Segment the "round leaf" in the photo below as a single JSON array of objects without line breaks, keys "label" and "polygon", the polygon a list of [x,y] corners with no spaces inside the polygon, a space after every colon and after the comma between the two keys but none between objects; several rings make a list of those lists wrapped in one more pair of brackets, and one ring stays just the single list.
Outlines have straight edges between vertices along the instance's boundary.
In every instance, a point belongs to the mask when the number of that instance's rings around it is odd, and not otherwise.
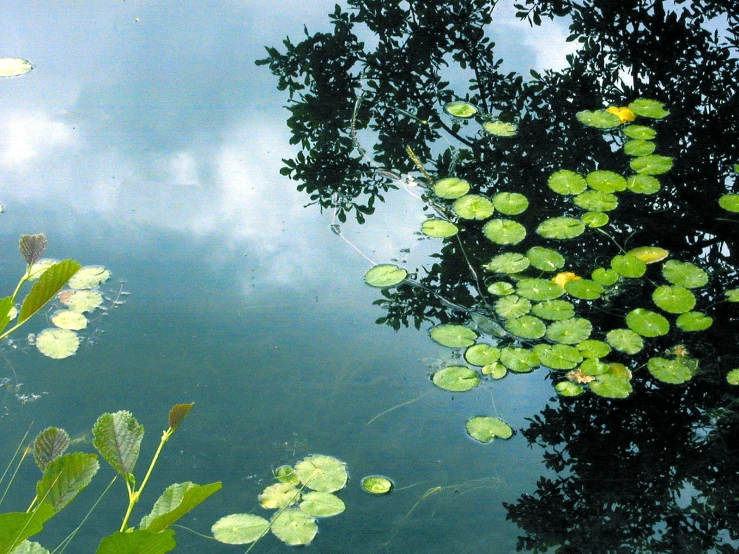
[{"label": "round leaf", "polygon": [[596,228],[601,227],[609,223],[610,219],[606,213],[600,212],[587,212],[581,216],[580,220],[588,227],[592,228]]},{"label": "round leaf", "polygon": [[523,316],[507,320],[505,324],[505,329],[512,334],[523,339],[537,339],[543,337],[546,331],[546,325],[539,318],[529,315],[525,315]]},{"label": "round leaf", "polygon": [[638,308],[633,310],[626,315],[626,324],[631,330],[644,337],[655,337],[664,335],[669,332],[669,323],[666,318],[654,312],[642,308]]},{"label": "round leaf", "polygon": [[439,180],[435,183],[433,189],[435,194],[441,198],[448,199],[454,199],[462,197],[469,192],[470,186],[467,181],[454,177],[450,177]]},{"label": "round leaf", "polygon": [[561,396],[568,397],[574,397],[579,395],[583,393],[584,391],[583,387],[577,384],[570,381],[562,381],[555,384],[555,389]]},{"label": "round leaf", "polygon": [[421,229],[422,233],[430,237],[437,238],[447,238],[456,235],[460,229],[453,223],[448,221],[436,218],[432,218],[423,222]]},{"label": "round leaf", "polygon": [[515,293],[515,287],[510,283],[502,281],[498,281],[490,284],[487,289],[490,294],[498,296],[506,296]]},{"label": "round leaf", "polygon": [[498,121],[491,121],[483,124],[483,129],[489,134],[500,137],[511,137],[517,135],[517,127],[515,124]]},{"label": "round leaf", "polygon": [[389,493],[393,487],[393,482],[389,479],[383,476],[375,475],[364,477],[361,481],[361,487],[367,492],[371,494],[381,495]]},{"label": "round leaf", "polygon": [[582,234],[585,230],[585,225],[578,219],[563,216],[548,219],[539,224],[536,233],[545,238],[564,240],[576,237]]},{"label": "round leaf", "polygon": [[574,306],[571,302],[564,300],[549,300],[534,305],[531,310],[532,314],[543,319],[554,321],[558,321],[570,319],[575,316]]},{"label": "round leaf", "polygon": [[626,189],[627,185],[624,177],[612,171],[606,170],[597,170],[590,173],[586,176],[586,181],[589,187],[595,190],[605,193],[610,193],[622,191]]},{"label": "round leaf", "polygon": [[671,113],[664,108],[664,103],[654,100],[640,98],[630,103],[628,107],[637,115],[644,117],[656,119],[661,119],[669,115]]},{"label": "round leaf", "polygon": [[566,170],[559,170],[551,175],[548,180],[548,185],[553,191],[563,195],[577,195],[587,189],[587,183],[584,177],[574,171]]},{"label": "round leaf", "polygon": [[60,294],[59,297],[60,302],[68,307],[72,311],[80,313],[92,311],[103,303],[103,295],[98,291],[84,290],[80,290],[67,294],[71,291],[66,291]]},{"label": "round leaf", "polygon": [[483,266],[489,271],[500,273],[505,273],[510,274],[522,272],[529,267],[530,263],[528,258],[522,254],[518,253],[505,253],[495,256],[487,265]]},{"label": "round leaf", "polygon": [[73,330],[80,330],[86,328],[88,322],[84,315],[75,311],[67,310],[63,310],[55,313],[51,318],[52,323],[59,328]]},{"label": "round leaf", "polygon": [[630,125],[623,128],[623,134],[633,139],[650,140],[654,139],[657,135],[657,132],[653,128],[641,125]]},{"label": "round leaf", "polygon": [[638,278],[643,276],[646,271],[646,264],[640,259],[635,256],[627,254],[614,256],[611,261],[611,268],[623,277],[632,278]]},{"label": "round leaf", "polygon": [[668,260],[663,266],[662,273],[666,280],[675,285],[687,288],[698,288],[707,284],[709,279],[707,274],[704,270],[693,264],[688,262],[683,262],[675,260]]},{"label": "round leaf", "polygon": [[719,199],[719,206],[725,210],[732,212],[739,212],[739,194],[723,194]]},{"label": "round leaf", "polygon": [[475,220],[483,220],[489,218],[494,212],[494,208],[493,203],[489,199],[479,195],[469,194],[459,198],[453,203],[452,207],[455,213],[460,217],[464,219]]},{"label": "round leaf", "polygon": [[503,318],[510,319],[520,317],[529,313],[532,305],[530,301],[517,295],[510,295],[501,298],[495,302],[494,306],[495,312]]},{"label": "round leaf", "polygon": [[539,364],[538,358],[534,352],[524,348],[506,347],[501,350],[501,363],[508,369],[515,372],[529,372],[536,366]]},{"label": "round leaf", "polygon": [[691,312],[684,313],[679,316],[676,321],[676,325],[682,330],[688,332],[693,332],[702,331],[710,328],[713,322],[712,318],[700,312],[691,311]]},{"label": "round leaf", "polygon": [[606,342],[616,350],[632,355],[641,351],[644,345],[642,337],[633,331],[626,329],[615,329],[608,332],[606,336]]},{"label": "round leaf", "polygon": [[659,247],[653,246],[644,246],[635,248],[629,251],[628,254],[637,257],[647,264],[658,262],[668,257],[669,251]]},{"label": "round leaf", "polygon": [[499,360],[500,356],[500,349],[484,343],[478,343],[468,348],[465,352],[464,357],[466,361],[472,365],[482,367],[493,363]]},{"label": "round leaf", "polygon": [[41,331],[36,337],[36,346],[41,353],[48,357],[55,359],[61,359],[66,358],[74,354],[79,346],[79,339],[76,333],[72,330],[55,328],[49,328]]},{"label": "round leaf", "polygon": [[221,543],[241,545],[253,542],[260,538],[266,531],[269,526],[269,521],[261,517],[249,514],[232,514],[221,518],[212,525],[211,530],[215,539]]},{"label": "round leaf", "polygon": [[443,108],[445,112],[455,117],[462,118],[470,118],[479,112],[477,107],[469,103],[461,101],[448,102]]},{"label": "round leaf", "polygon": [[30,71],[33,67],[30,61],[20,58],[12,58],[7,57],[3,58],[0,58],[0,77],[16,77],[24,74]]},{"label": "round leaf", "polygon": [[602,341],[591,339],[580,342],[576,346],[576,347],[582,356],[589,359],[602,358],[608,355],[611,351],[611,347],[606,343]]},{"label": "round leaf", "polygon": [[583,125],[601,129],[608,129],[617,127],[621,125],[621,120],[616,114],[603,110],[590,111],[589,109],[576,113],[576,117]]},{"label": "round leaf", "polygon": [[471,368],[464,366],[449,366],[438,371],[432,376],[432,380],[435,385],[442,389],[454,392],[461,392],[470,390],[478,386],[480,382],[478,374]]},{"label": "round leaf", "polygon": [[406,270],[395,265],[389,264],[380,264],[372,268],[365,273],[364,279],[367,284],[374,287],[382,288],[394,286],[402,282],[408,275]]},{"label": "round leaf", "polygon": [[543,301],[558,298],[564,294],[565,290],[551,280],[538,278],[525,278],[517,282],[516,289],[519,296],[535,301]]},{"label": "round leaf", "polygon": [[591,391],[599,396],[618,399],[627,398],[633,390],[629,379],[618,376],[608,373],[596,376],[596,380],[589,384]]},{"label": "round leaf", "polygon": [[495,208],[500,212],[507,215],[516,215],[522,213],[528,208],[529,202],[527,198],[523,194],[506,192],[500,192],[493,197],[492,202]]},{"label": "round leaf", "polygon": [[343,501],[335,495],[330,493],[313,491],[304,495],[299,506],[302,511],[314,517],[329,517],[337,515],[345,511],[345,505]]},{"label": "round leaf", "polygon": [[733,369],[727,373],[726,378],[727,382],[731,385],[739,385],[739,368],[735,368],[737,369]]},{"label": "round leaf", "polygon": [[258,498],[261,505],[266,509],[279,509],[294,504],[300,500],[300,494],[293,483],[285,482],[278,482],[265,488]]},{"label": "round leaf", "polygon": [[548,345],[550,344],[539,344],[534,347],[534,351],[538,357],[541,364],[552,369],[559,370],[567,370],[575,367],[584,359],[579,351],[574,347],[562,344]]},{"label": "round leaf", "polygon": [[615,209],[618,205],[618,201],[615,195],[596,190],[588,190],[574,197],[574,203],[581,208],[593,212],[606,212]]},{"label": "round leaf", "polygon": [[651,175],[657,175],[669,172],[673,166],[672,158],[664,156],[652,154],[635,158],[630,162],[631,169],[640,174]]},{"label": "round leaf", "polygon": [[593,281],[603,286],[610,286],[616,283],[620,278],[618,273],[612,269],[598,268],[594,270],[591,276]]},{"label": "round leaf", "polygon": [[585,279],[567,281],[565,285],[565,289],[568,294],[576,298],[587,300],[591,300],[599,298],[604,291],[603,287],[599,284],[591,280]]},{"label": "round leaf", "polygon": [[661,309],[669,313],[679,314],[689,312],[696,305],[696,298],[688,289],[678,286],[673,286],[663,285],[656,288],[652,295],[653,302]]},{"label": "round leaf", "polygon": [[440,324],[431,328],[429,332],[432,340],[444,346],[455,348],[464,348],[474,344],[478,336],[476,332],[469,328],[462,325],[454,324]]},{"label": "round leaf", "polygon": [[513,434],[512,428],[500,419],[488,416],[474,417],[467,421],[466,426],[466,430],[470,437],[479,442],[484,443],[490,442],[496,438],[509,439]]},{"label": "round leaf", "polygon": [[526,256],[529,260],[532,266],[542,271],[555,271],[561,268],[565,265],[565,259],[560,253],[555,250],[539,246],[531,247],[526,253]]},{"label": "round leaf", "polygon": [[82,267],[68,282],[68,286],[73,289],[91,289],[96,287],[108,280],[112,273],[104,267],[96,265]]},{"label": "round leaf", "polygon": [[663,382],[671,384],[681,384],[690,380],[697,372],[698,368],[697,363],[688,358],[681,357],[674,359],[669,359],[658,357],[654,357],[649,359],[647,366],[650,373],[657,379]]},{"label": "round leaf", "polygon": [[339,460],[330,456],[320,455],[314,455],[306,458],[295,465],[295,474],[303,485],[311,489],[322,492],[334,492],[343,488],[346,484],[348,477],[345,464]]},{"label": "round leaf", "polygon": [[491,242],[502,245],[516,244],[522,241],[526,235],[526,230],[524,226],[517,222],[511,220],[501,219],[494,219],[487,222],[483,227],[483,233]]},{"label": "round leaf", "polygon": [[653,194],[659,191],[661,187],[661,183],[657,178],[644,174],[631,175],[627,180],[627,188],[634,193],[648,195]]},{"label": "round leaf", "polygon": [[653,153],[656,147],[655,142],[639,139],[635,139],[626,142],[624,145],[624,153],[627,155],[636,157],[641,156],[645,156]]},{"label": "round leaf", "polygon": [[562,344],[573,345],[588,339],[592,331],[592,324],[586,319],[573,317],[569,319],[560,321],[556,321],[549,325],[546,335],[549,340]]},{"label": "round leaf", "polygon": [[312,541],[318,530],[315,518],[299,509],[293,508],[288,508],[273,519],[271,530],[276,537],[283,542],[291,546],[306,545]]}]

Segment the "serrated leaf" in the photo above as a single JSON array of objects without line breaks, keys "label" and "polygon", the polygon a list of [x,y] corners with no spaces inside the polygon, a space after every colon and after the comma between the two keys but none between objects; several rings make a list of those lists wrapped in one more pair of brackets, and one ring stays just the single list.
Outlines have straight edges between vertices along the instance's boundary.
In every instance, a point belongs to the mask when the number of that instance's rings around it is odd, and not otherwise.
[{"label": "serrated leaf", "polygon": [[117,532],[109,536],[102,540],[95,554],[164,554],[171,551],[176,547],[176,543],[173,530],[166,530],[158,533],[142,530],[137,530],[126,532]]},{"label": "serrated leaf", "polygon": [[81,265],[72,260],[65,260],[55,264],[45,271],[34,285],[29,293],[26,297],[22,305],[18,319],[18,324],[22,324],[36,313],[64,287],[72,276],[80,269]]},{"label": "serrated leaf", "polygon": [[76,453],[66,454],[49,463],[46,467],[42,478],[37,484],[36,490],[39,500],[50,505],[58,512],[73,500],[79,492],[88,485],[99,468],[96,454],[77,452]]},{"label": "serrated leaf", "polygon": [[43,471],[49,463],[60,457],[66,450],[69,445],[70,439],[68,433],[63,429],[53,427],[49,427],[37,435],[34,441],[33,446],[34,459],[38,467]]},{"label": "serrated leaf", "polygon": [[141,520],[138,528],[156,533],[166,529],[217,491],[221,489],[221,482],[216,482],[205,485],[198,485],[191,482],[171,484],[156,501],[150,513]]},{"label": "serrated leaf", "polygon": [[38,234],[30,235],[22,234],[19,243],[19,248],[22,255],[27,264],[31,266],[40,260],[46,247],[47,243],[46,236],[42,233]]},{"label": "serrated leaf", "polygon": [[194,402],[187,404],[177,404],[170,410],[168,419],[169,423],[169,428],[174,431],[178,428],[181,423],[187,416],[194,405]]},{"label": "serrated leaf", "polygon": [[107,413],[100,416],[93,427],[93,444],[103,457],[113,468],[117,472],[125,477],[133,472],[136,463],[139,455],[140,447],[144,432],[144,426],[139,424],[129,411],[120,411],[115,413]]},{"label": "serrated leaf", "polygon": [[53,507],[48,504],[40,504],[37,509],[30,513],[13,512],[0,514],[0,554],[7,554],[11,552],[19,545],[28,538],[39,533],[43,530],[43,524],[56,514],[56,512]]}]

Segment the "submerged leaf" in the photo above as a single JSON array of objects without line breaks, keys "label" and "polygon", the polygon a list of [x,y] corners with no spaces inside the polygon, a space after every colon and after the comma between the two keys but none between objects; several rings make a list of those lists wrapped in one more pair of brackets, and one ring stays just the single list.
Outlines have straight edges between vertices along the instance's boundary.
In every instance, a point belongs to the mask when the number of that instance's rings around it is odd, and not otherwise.
[{"label": "submerged leaf", "polygon": [[380,495],[389,493],[393,489],[393,484],[391,480],[383,476],[376,475],[372,475],[363,478],[361,481],[361,486],[367,493]]}]

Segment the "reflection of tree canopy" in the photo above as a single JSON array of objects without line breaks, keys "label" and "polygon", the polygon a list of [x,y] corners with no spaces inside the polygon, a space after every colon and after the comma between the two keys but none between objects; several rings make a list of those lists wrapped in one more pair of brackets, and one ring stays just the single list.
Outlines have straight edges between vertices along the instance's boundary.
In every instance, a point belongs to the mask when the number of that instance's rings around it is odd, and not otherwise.
[{"label": "reflection of tree canopy", "polygon": [[[667,386],[648,379],[638,382],[633,399],[615,403],[590,396],[561,403],[535,419],[525,436],[550,448],[547,464],[568,477],[541,481],[537,493],[509,507],[510,516],[527,532],[520,545],[536,551],[564,543],[563,552],[615,551],[694,552],[713,548],[737,536],[736,404],[723,379],[727,370],[738,366],[736,305],[724,302],[724,291],[739,286],[739,220],[718,208],[717,199],[737,185],[731,166],[739,160],[739,5],[730,0],[675,2],[636,0],[613,1],[522,0],[518,14],[536,25],[544,18],[570,17],[570,39],[581,45],[566,69],[523,76],[504,72],[486,32],[495,21],[494,1],[480,0],[393,3],[380,0],[349,0],[350,12],[335,8],[332,33],[307,34],[301,43],[284,42],[284,52],[268,47],[267,63],[290,96],[288,123],[301,150],[283,169],[320,207],[335,211],[342,222],[352,210],[359,222],[374,211],[375,199],[397,184],[376,170],[383,169],[424,179],[405,150],[410,145],[434,180],[451,175],[469,180],[475,193],[490,195],[500,190],[525,193],[533,207],[516,219],[531,230],[543,219],[556,215],[580,215],[568,199],[551,193],[546,180],[555,170],[570,169],[584,174],[599,168],[628,174],[629,163],[617,136],[581,126],[574,114],[643,97],[664,101],[672,115],[656,124],[658,153],[674,158],[674,169],[661,177],[662,190],[652,196],[621,194],[606,235],[592,231],[572,242],[554,244],[531,233],[517,251],[538,244],[555,247],[568,259],[567,269],[585,276],[618,252],[615,242],[627,249],[647,244],[669,249],[672,258],[695,263],[712,273],[709,285],[699,290],[699,306],[716,321],[707,333],[682,333],[678,338],[702,362],[700,375],[685,386]],[[445,240],[432,265],[416,273],[416,285],[384,291],[385,322],[392,326],[466,320],[470,309],[485,313],[491,301],[470,267],[483,279],[482,266],[501,250],[482,235],[479,223],[460,221],[460,235]],[[651,305],[651,288],[633,280],[606,304],[586,314],[597,330],[614,328],[632,308]],[[443,103],[461,98],[475,105],[491,118],[518,123],[519,133],[514,139],[490,137],[473,122],[453,119],[440,110]],[[676,344],[673,334],[650,341],[650,352],[630,358],[632,370]],[[370,155],[364,157],[353,139],[352,126]],[[592,551],[593,536],[603,539]],[[469,78],[465,91],[457,84]]]}]

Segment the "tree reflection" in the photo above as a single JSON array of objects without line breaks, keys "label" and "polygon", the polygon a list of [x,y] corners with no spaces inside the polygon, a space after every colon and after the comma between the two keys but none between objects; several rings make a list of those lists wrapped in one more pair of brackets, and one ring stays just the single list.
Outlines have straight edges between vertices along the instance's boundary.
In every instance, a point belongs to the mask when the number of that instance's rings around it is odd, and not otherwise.
[{"label": "tree reflection", "polygon": [[[302,148],[282,169],[321,208],[334,211],[341,222],[353,215],[361,224],[385,192],[401,183],[386,172],[425,178],[406,150],[409,145],[433,180],[451,175],[469,180],[475,193],[490,195],[500,190],[525,193],[535,207],[518,219],[529,230],[548,216],[576,213],[570,201],[549,191],[546,178],[560,168],[586,173],[598,167],[628,173],[628,158],[618,149],[620,137],[579,125],[573,114],[644,97],[662,100],[673,114],[657,125],[659,153],[674,158],[673,171],[661,177],[662,190],[654,195],[621,195],[607,235],[591,232],[572,245],[556,243],[572,271],[585,276],[618,251],[614,242],[626,248],[652,244],[668,249],[672,257],[710,268],[713,277],[698,301],[716,321],[708,333],[682,333],[681,342],[701,363],[701,374],[686,386],[669,386],[642,378],[630,400],[614,402],[588,395],[545,408],[523,435],[549,449],[546,462],[560,477],[540,480],[537,492],[509,506],[509,515],[524,531],[519,547],[537,552],[556,546],[559,552],[728,552],[730,542],[738,540],[737,394],[724,382],[726,370],[739,366],[737,305],[724,302],[724,291],[739,286],[739,219],[718,209],[716,199],[737,186],[732,167],[739,159],[739,6],[734,1],[590,0],[521,0],[518,15],[537,26],[543,18],[570,18],[570,39],[581,45],[564,70],[524,76],[505,72],[486,31],[495,23],[495,1],[481,0],[387,2],[382,0],[349,0],[349,12],[337,7],[331,17],[333,32],[309,34],[296,45],[287,38],[282,51],[270,47],[264,60],[289,96],[291,142]],[[488,313],[490,299],[481,283],[481,267],[501,250],[482,235],[479,224],[460,222],[460,234],[444,241],[431,266],[418,270],[411,285],[383,292],[384,322],[393,327],[466,320],[471,312]],[[520,132],[513,140],[487,136],[475,124],[446,116],[440,106],[458,98],[470,102],[494,119],[517,122]],[[602,308],[588,315],[595,328],[609,328],[633,308],[651,304],[650,289],[627,285]],[[629,359],[638,369],[648,357],[674,346],[674,337],[651,340],[649,353]],[[530,236],[522,249],[547,242]],[[460,90],[459,82],[468,79],[467,90]]]}]

